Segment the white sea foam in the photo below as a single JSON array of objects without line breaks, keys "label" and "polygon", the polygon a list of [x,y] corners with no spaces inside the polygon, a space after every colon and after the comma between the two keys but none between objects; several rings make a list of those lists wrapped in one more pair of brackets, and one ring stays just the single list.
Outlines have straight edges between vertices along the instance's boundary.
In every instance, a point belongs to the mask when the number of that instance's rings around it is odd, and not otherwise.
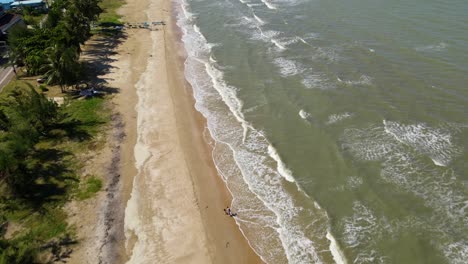
[{"label": "white sea foam", "polygon": [[465,239],[461,241],[457,241],[445,246],[442,251],[443,251],[445,256],[452,262],[449,263],[458,264],[466,264],[468,259],[468,243]]},{"label": "white sea foam", "polygon": [[298,41],[299,39],[302,43],[306,44],[309,44],[306,40],[300,37],[298,37]]},{"label": "white sea foam", "polygon": [[310,32],[308,33],[302,38],[301,38],[305,43],[305,40],[316,40],[321,38],[319,33],[314,32]]},{"label": "white sea foam", "polygon": [[351,248],[359,247],[359,252],[353,262],[357,264],[364,263],[386,263],[386,257],[380,252],[378,252],[374,249],[376,241],[383,239],[393,233],[393,227],[387,222],[385,218],[377,217],[371,208],[356,200],[353,204],[353,215],[346,217],[342,220],[342,225],[344,229],[343,234],[343,242]]},{"label": "white sea foam", "polygon": [[196,25],[194,23],[193,27],[195,32],[198,32],[196,33],[201,34],[200,28]]},{"label": "white sea foam", "polygon": [[289,37],[287,38],[282,38],[281,40],[283,44],[284,45],[288,46],[289,45],[296,43],[302,39],[299,37]]},{"label": "white sea foam", "polygon": [[375,161],[380,160],[394,152],[397,147],[394,141],[393,143],[390,136],[382,135],[382,129],[376,125],[372,127],[368,128],[364,131],[360,129],[346,129],[343,134],[344,141],[342,145],[343,148],[350,152],[356,157],[363,160]]},{"label": "white sea foam", "polygon": [[340,249],[335,238],[334,238],[330,232],[331,231],[327,231],[327,233],[326,237],[330,242],[330,250],[332,254],[334,260],[336,264],[347,264],[346,258],[345,258],[343,253]]},{"label": "white sea foam", "polygon": [[307,120],[311,117],[311,114],[302,109],[299,111],[299,115],[302,119]]},{"label": "white sea foam", "polygon": [[363,184],[363,179],[360,177],[354,176],[352,176],[348,178],[347,184],[349,189],[355,189],[359,187]]},{"label": "white sea foam", "polygon": [[[427,156],[436,156],[443,157],[444,164],[448,164],[447,157],[452,155],[454,146],[447,126],[436,128],[430,127],[426,124],[403,125],[396,122],[384,121],[382,126],[373,126],[363,129],[346,129],[343,135],[343,148],[358,158],[364,160],[381,161],[381,178],[387,182],[392,184],[401,191],[407,192],[421,199],[426,207],[431,208],[433,217],[426,219],[418,228],[429,230],[433,235],[431,239],[433,244],[442,251],[452,263],[459,263],[458,257],[465,249],[456,242],[450,242],[451,248],[446,242],[451,240],[446,234],[467,232],[465,228],[468,224],[468,204],[466,188],[460,184],[458,177],[452,169],[444,167],[427,165]],[[361,252],[358,256],[359,263],[376,263],[386,261],[368,252]],[[345,241],[352,245],[358,245],[360,237],[351,232],[354,228],[349,228]],[[348,218],[346,227],[352,227],[355,218]],[[400,227],[402,223],[397,223],[396,228]],[[366,211],[363,207],[357,211]],[[370,215],[366,213],[368,218],[373,219]],[[368,243],[363,238],[362,243]],[[379,225],[385,224],[378,221]]]},{"label": "white sea foam", "polygon": [[368,250],[370,251],[359,252],[356,257],[353,261],[353,263],[360,264],[384,264],[389,262],[385,259],[388,259],[384,256],[380,256],[375,250]]},{"label": "white sea foam", "polygon": [[252,19],[248,17],[244,16],[242,18],[249,22],[252,22]]},{"label": "white sea foam", "polygon": [[306,3],[310,0],[274,0],[273,2],[276,4],[280,3],[288,6],[294,6],[302,3]]},{"label": "white sea foam", "polygon": [[421,46],[415,48],[416,51],[425,52],[439,52],[447,50],[448,44],[444,42],[441,42],[436,44],[431,45]]},{"label": "white sea foam", "polygon": [[209,58],[209,61],[212,63],[217,63],[216,59],[214,59],[212,53]]},{"label": "white sea foam", "polygon": [[187,5],[185,4],[181,4],[183,5],[180,5],[182,11],[187,20],[187,21],[191,21],[193,18],[194,16],[195,15],[187,10]]},{"label": "white sea foam", "polygon": [[256,20],[257,20],[260,25],[264,25],[265,23],[265,21],[260,18],[255,14],[253,15],[255,19]]},{"label": "white sea foam", "polygon": [[286,50],[289,45],[296,43],[299,41],[300,41],[298,37],[283,37],[279,38],[272,38],[271,41],[279,48],[279,52],[280,51]]},{"label": "white sea foam", "polygon": [[261,33],[264,38],[268,40],[269,40],[274,37],[280,34],[282,32],[271,30],[267,30],[269,31],[262,31]]},{"label": "white sea foam", "polygon": [[290,169],[288,169],[286,165],[281,159],[277,151],[273,146],[269,145],[268,148],[268,153],[272,159],[273,158],[276,161],[277,165],[277,169],[281,176],[282,175],[287,181],[291,182],[295,182],[294,178]]},{"label": "white sea foam", "polygon": [[262,4],[256,3],[248,3],[247,6],[252,7],[264,6]]},{"label": "white sea foam", "polygon": [[325,123],[328,125],[336,123],[345,119],[351,118],[352,116],[352,114],[347,112],[339,114],[333,114],[328,117],[328,121]]},{"label": "white sea foam", "polygon": [[280,32],[278,31],[270,30],[264,31],[259,27],[257,25],[253,25],[251,24],[248,26],[253,27],[257,30],[245,32],[250,35],[252,40],[261,40],[267,42],[271,42],[271,39],[276,36],[280,34]]},{"label": "white sea foam", "polygon": [[359,202],[353,202],[353,215],[344,219],[344,242],[350,247],[356,247],[364,243],[368,243],[372,240],[374,236],[378,236],[377,230],[379,229],[378,219],[370,209]]},{"label": "white sea foam", "polygon": [[284,58],[283,57],[279,57],[274,59],[274,62],[278,67],[282,76],[286,77],[290,76],[297,75],[303,72],[304,70],[301,65],[297,62],[293,60]]},{"label": "white sea foam", "polygon": [[452,137],[449,131],[441,128],[432,128],[427,125],[422,123],[413,125],[405,125],[394,122],[383,120],[385,131],[393,136],[399,141],[414,148],[419,152],[430,157],[436,166],[447,166],[453,158],[455,156],[460,152],[457,147],[452,144]]},{"label": "white sea foam", "polygon": [[313,56],[313,58],[326,60],[332,62],[334,62],[342,60],[342,58],[339,52],[340,52],[341,48],[337,47],[316,47]]},{"label": "white sea foam", "polygon": [[273,4],[266,0],[261,0],[265,5],[266,7],[272,10],[276,10],[277,8],[277,7],[273,5]]},{"label": "white sea foam", "polygon": [[357,80],[343,80],[337,77],[337,79],[340,83],[344,83],[344,84],[352,86],[359,85],[371,85],[372,83],[372,78],[366,75],[361,75],[359,79]]},{"label": "white sea foam", "polygon": [[304,86],[308,89],[329,89],[333,87],[332,85],[331,85],[327,82],[325,77],[320,74],[314,73],[316,74],[309,74],[305,75],[302,81],[301,81]]},{"label": "white sea foam", "polygon": [[271,41],[274,45],[275,43],[275,46],[281,50],[285,50],[287,48],[283,45],[281,44],[283,43],[279,43],[281,42],[277,40],[272,38]]}]

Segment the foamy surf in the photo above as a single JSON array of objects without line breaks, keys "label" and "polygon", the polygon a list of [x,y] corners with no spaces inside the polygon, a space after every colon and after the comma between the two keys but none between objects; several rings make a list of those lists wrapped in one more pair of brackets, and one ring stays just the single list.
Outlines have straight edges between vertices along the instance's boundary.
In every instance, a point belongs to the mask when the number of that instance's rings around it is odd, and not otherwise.
[{"label": "foamy surf", "polygon": [[351,118],[353,115],[351,113],[345,112],[346,113],[337,114],[333,114],[329,116],[327,121],[326,124],[329,125],[339,122],[345,119]]},{"label": "foamy surf", "polygon": [[285,50],[287,48],[281,44],[278,40],[272,39],[271,38],[271,42],[277,47],[281,50]]},{"label": "foamy surf", "polygon": [[290,169],[288,169],[279,156],[279,155],[276,150],[273,146],[269,145],[268,148],[268,153],[272,159],[273,158],[276,161],[277,165],[277,169],[280,174],[288,181],[291,182],[295,182],[294,178]]},{"label": "foamy surf", "polygon": [[265,5],[268,9],[275,10],[277,9],[276,6],[273,5],[273,4],[266,0],[261,0]]},{"label": "foamy surf", "polygon": [[302,109],[299,111],[299,115],[302,119],[307,120],[311,117],[311,114]]},{"label": "foamy surf", "polygon": [[[237,88],[229,85],[225,82],[223,73],[214,61],[210,61],[211,48],[200,30],[196,30],[184,15],[179,15],[177,23],[184,33],[182,38],[188,55],[185,65],[186,78],[192,86],[196,103],[196,109],[202,113],[207,120],[209,132],[216,143],[213,155],[217,168],[233,195],[234,199],[233,204],[240,213],[236,219],[253,248],[268,264],[277,262],[284,263],[319,263],[323,262],[322,258],[332,253],[328,250],[330,242],[326,237],[328,219],[323,209],[315,207],[312,200],[309,205],[299,206],[293,197],[284,187],[288,182],[295,182],[291,172],[280,158],[278,153],[269,143],[264,134],[247,122],[242,111],[243,103],[237,96]],[[312,216],[317,220],[305,226],[299,220],[306,216]],[[270,227],[273,232],[262,231],[264,227]],[[294,195],[305,196],[305,193],[295,191]],[[263,222],[261,226],[255,223],[259,221]],[[255,210],[251,207],[255,203]]]},{"label": "foamy surf", "polygon": [[275,58],[273,62],[276,64],[279,69],[280,74],[285,77],[292,76],[300,74],[304,72],[304,68],[297,62],[293,60],[282,57],[277,57],[279,58]]},{"label": "foamy surf", "polygon": [[[384,38],[398,32],[401,20],[394,20],[380,8],[388,3],[367,3],[366,8],[375,11],[359,16],[364,3],[338,2],[334,4],[300,0],[265,0],[279,9],[272,10],[261,1],[245,0],[249,2],[204,0],[190,2],[190,11],[197,15],[192,19],[206,39],[191,35],[196,28],[187,28],[188,50],[196,43],[196,51],[187,61],[186,76],[194,88],[197,108],[208,120],[209,133],[215,138],[213,158],[220,173],[233,194],[233,207],[241,213],[238,223],[255,250],[269,263],[312,263],[317,262],[332,263],[340,257],[334,249],[335,244],[343,248],[349,263],[399,263],[408,260],[416,262],[426,255],[456,263],[464,250],[457,235],[466,233],[468,205],[463,162],[466,154],[466,121],[464,108],[466,95],[462,79],[466,70],[465,49],[449,36],[464,29],[435,23],[446,18],[434,14],[430,17],[421,15],[428,10],[413,3],[404,6],[400,16],[412,15],[411,20],[420,23],[404,23],[411,31],[403,32],[404,38]],[[292,172],[294,183],[287,180],[280,167],[281,163]],[[221,45],[211,50],[204,48],[205,41]],[[295,191],[294,184],[302,187],[310,197]],[[275,146],[278,157],[272,156],[270,146]],[[237,97],[242,103],[242,108],[233,100],[229,96]],[[329,222],[322,214],[326,209],[330,215]],[[215,74],[206,75],[207,69],[214,68]],[[363,30],[354,25],[372,25]],[[447,47],[436,47],[443,39]],[[310,242],[315,253],[307,252]],[[427,18],[430,25],[421,26]],[[445,12],[454,7],[445,5]],[[459,127],[448,126],[455,122]]]},{"label": "foamy surf", "polygon": [[337,81],[344,84],[352,86],[357,85],[372,85],[372,78],[366,75],[361,75],[358,80],[342,80],[341,78],[337,77]]},{"label": "foamy surf", "polygon": [[460,151],[452,143],[452,135],[447,131],[440,128],[432,128],[424,124],[404,125],[394,122],[384,120],[383,122],[386,132],[393,136],[396,140],[414,148],[421,153],[429,156],[435,165],[440,166],[447,166],[453,158],[454,156],[458,155]]},{"label": "foamy surf", "polygon": [[347,261],[343,253],[340,249],[336,240],[330,232],[331,231],[327,231],[327,233],[326,237],[330,242],[330,250],[332,254],[334,260],[336,264],[347,264]]},{"label": "foamy surf", "polygon": [[265,21],[260,18],[256,15],[254,13],[253,17],[254,15],[255,20],[257,20],[260,25],[264,25],[265,23]]},{"label": "foamy surf", "polygon": [[444,51],[448,48],[448,44],[444,42],[442,42],[432,45],[420,46],[415,48],[416,51],[423,52],[439,52]]},{"label": "foamy surf", "polygon": [[[426,155],[442,155],[437,153],[444,153],[443,158],[452,149],[450,137],[443,129],[431,128],[424,124],[412,125],[404,125],[386,120],[381,127],[375,126],[362,130],[346,129],[343,138],[345,148],[356,157],[365,160],[380,161],[382,167],[380,176],[387,182],[393,184],[397,189],[411,194],[425,201],[425,206],[431,209],[434,216],[429,227],[426,223],[412,221],[408,223],[393,223],[391,227],[387,227],[386,230],[396,230],[400,228],[431,230],[437,230],[439,235],[433,236],[432,243],[443,252],[447,249],[447,237],[444,235],[456,230],[463,232],[467,214],[466,190],[457,183],[457,176],[453,170],[439,166],[431,166],[426,164]],[[371,250],[373,246],[369,237],[377,238],[376,234],[386,237],[382,228],[389,225],[385,219],[378,219],[372,211],[361,203],[355,203],[355,215],[347,219],[344,224],[346,232],[345,241],[349,247],[370,248],[367,252],[361,252],[358,256],[361,261],[368,259],[378,260],[384,257]],[[456,259],[453,254],[458,249],[454,249],[450,253],[446,253],[452,260]],[[366,232],[371,232],[367,237]]]}]

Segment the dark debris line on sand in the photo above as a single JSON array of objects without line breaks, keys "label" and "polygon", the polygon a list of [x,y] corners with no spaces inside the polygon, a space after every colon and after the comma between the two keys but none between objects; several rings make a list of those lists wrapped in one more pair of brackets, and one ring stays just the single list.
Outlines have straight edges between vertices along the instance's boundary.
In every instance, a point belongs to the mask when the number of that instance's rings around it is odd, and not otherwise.
[{"label": "dark debris line on sand", "polygon": [[122,200],[121,193],[120,171],[121,151],[121,145],[126,136],[124,130],[125,125],[120,114],[116,113],[111,116],[112,131],[112,156],[111,163],[107,170],[107,175],[106,200],[104,201],[103,210],[104,213],[99,221],[102,221],[105,228],[98,254],[99,263],[117,263],[121,257],[121,253],[119,251],[119,243],[125,239],[124,234],[124,215],[125,207]]}]

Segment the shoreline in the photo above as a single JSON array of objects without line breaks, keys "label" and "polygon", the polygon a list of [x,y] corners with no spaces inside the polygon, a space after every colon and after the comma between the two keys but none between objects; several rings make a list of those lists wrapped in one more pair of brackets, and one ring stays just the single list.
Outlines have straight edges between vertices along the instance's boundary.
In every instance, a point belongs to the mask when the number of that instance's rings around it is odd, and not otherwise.
[{"label": "shoreline", "polygon": [[[68,263],[175,263],[263,263],[260,257],[255,253],[234,219],[224,215],[223,208],[231,205],[232,197],[223,179],[219,176],[212,157],[211,137],[207,131],[207,121],[195,108],[195,101],[192,88],[185,78],[184,67],[186,57],[181,30],[176,24],[176,3],[170,0],[137,0],[126,2],[119,10],[125,22],[166,21],[166,26],[161,26],[155,32],[144,29],[126,29],[112,50],[106,51],[105,60],[109,63],[99,78],[107,81],[107,86],[119,91],[108,101],[113,115],[105,146],[88,161],[85,170],[104,176],[104,190],[88,202],[69,205],[73,210],[69,222],[77,227],[77,235],[80,241],[71,255]],[[90,60],[99,60],[104,58],[90,56]],[[108,45],[103,45],[102,49],[110,49]]]},{"label": "shoreline", "polygon": [[[182,34],[181,30],[176,24],[176,13],[173,1],[171,5],[172,13],[170,27],[170,40],[174,45],[166,45],[174,59],[168,61],[176,64],[175,68],[179,71],[176,75],[182,76],[181,84],[173,86],[179,88],[179,93],[183,93],[187,110],[192,116],[191,120],[191,125],[196,133],[197,139],[196,144],[201,148],[200,152],[203,156],[204,165],[210,170],[210,174],[200,173],[199,177],[195,177],[196,185],[194,186],[199,187],[199,196],[201,201],[212,201],[216,198],[223,198],[217,200],[215,204],[218,211],[215,210],[207,212],[202,210],[203,223],[208,227],[214,224],[219,224],[220,219],[224,222],[226,217],[220,209],[224,209],[227,206],[231,207],[233,197],[225,182],[218,172],[212,156],[213,150],[212,144],[214,141],[211,136],[207,126],[207,121],[203,115],[195,109],[195,100],[192,87],[186,79],[184,74],[185,66],[186,54],[184,45],[182,41]],[[239,241],[239,249],[235,250],[246,251],[249,255],[245,258],[235,255],[230,259],[233,263],[240,261],[243,263],[264,263],[259,255],[254,251],[245,235],[240,228],[236,221],[232,219],[229,224],[230,232],[234,233],[235,239]],[[215,231],[214,237],[218,239],[224,236],[217,230],[208,230],[211,232]],[[187,130],[183,130],[187,135],[181,136],[188,141],[192,139]],[[207,188],[206,182],[213,184],[216,188]],[[217,191],[211,195],[207,192],[203,192],[208,189]],[[191,164],[199,164],[199,160],[194,160]],[[222,243],[218,241],[216,246],[221,247]],[[181,95],[174,91],[174,97]],[[179,115],[184,115],[183,110]],[[185,150],[190,153],[190,148]],[[177,47],[172,51],[171,47]],[[185,146],[190,147],[190,143]],[[200,158],[200,156],[196,155],[194,156]]]}]

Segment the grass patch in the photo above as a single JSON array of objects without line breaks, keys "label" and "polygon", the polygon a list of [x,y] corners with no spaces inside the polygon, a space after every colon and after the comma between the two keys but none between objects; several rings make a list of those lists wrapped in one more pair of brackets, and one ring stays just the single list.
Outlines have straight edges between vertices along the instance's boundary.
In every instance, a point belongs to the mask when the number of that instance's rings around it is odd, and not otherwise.
[{"label": "grass patch", "polygon": [[37,81],[37,77],[29,77],[21,76],[21,73],[19,73],[20,77],[19,79],[14,78],[6,85],[5,85],[0,94],[0,96],[6,96],[15,90],[33,88],[37,91],[45,94],[46,96],[51,97],[63,96],[60,90],[60,87],[56,85],[50,86],[52,85],[39,84]]},{"label": "grass patch", "polygon": [[95,136],[100,130],[100,126],[110,121],[110,116],[109,111],[105,111],[105,99],[100,97],[89,98],[91,99],[73,100],[63,109],[64,113],[68,115],[67,121],[78,121],[78,125],[77,128],[82,130],[87,133],[91,136]]},{"label": "grass patch", "polygon": [[6,85],[5,85],[2,91],[1,95],[4,96],[10,94],[10,92],[11,92],[18,89],[28,89],[31,87],[36,87],[36,82],[33,80],[13,79]]},{"label": "grass patch", "polygon": [[26,227],[25,233],[22,237],[26,240],[31,241],[45,242],[53,238],[64,234],[67,232],[66,213],[62,209],[58,208],[48,208],[46,214],[36,213],[27,219],[23,225]]},{"label": "grass patch", "polygon": [[98,23],[101,24],[106,24],[106,23],[119,25],[117,24],[122,24],[121,18],[122,16],[117,13],[118,8],[122,6],[125,2],[124,0],[104,0],[100,3],[100,7],[103,9],[103,13],[100,16]]},{"label": "grass patch", "polygon": [[93,177],[88,178],[84,184],[82,184],[82,186],[78,192],[76,196],[78,200],[84,200],[90,198],[96,193],[101,190],[102,186],[102,180],[98,178],[93,176]]},{"label": "grass patch", "polygon": [[[9,213],[5,212],[0,212],[0,216],[11,223],[14,223],[21,226],[17,232],[13,234],[13,238],[7,240],[0,237],[0,263],[37,263],[33,260],[38,252],[42,251],[41,247],[47,242],[57,238],[70,237],[74,237],[73,229],[69,227],[66,221],[67,215],[60,206],[48,205],[38,211],[32,208],[15,211]],[[11,200],[10,203],[15,203],[24,208],[24,203],[20,200]]]}]

